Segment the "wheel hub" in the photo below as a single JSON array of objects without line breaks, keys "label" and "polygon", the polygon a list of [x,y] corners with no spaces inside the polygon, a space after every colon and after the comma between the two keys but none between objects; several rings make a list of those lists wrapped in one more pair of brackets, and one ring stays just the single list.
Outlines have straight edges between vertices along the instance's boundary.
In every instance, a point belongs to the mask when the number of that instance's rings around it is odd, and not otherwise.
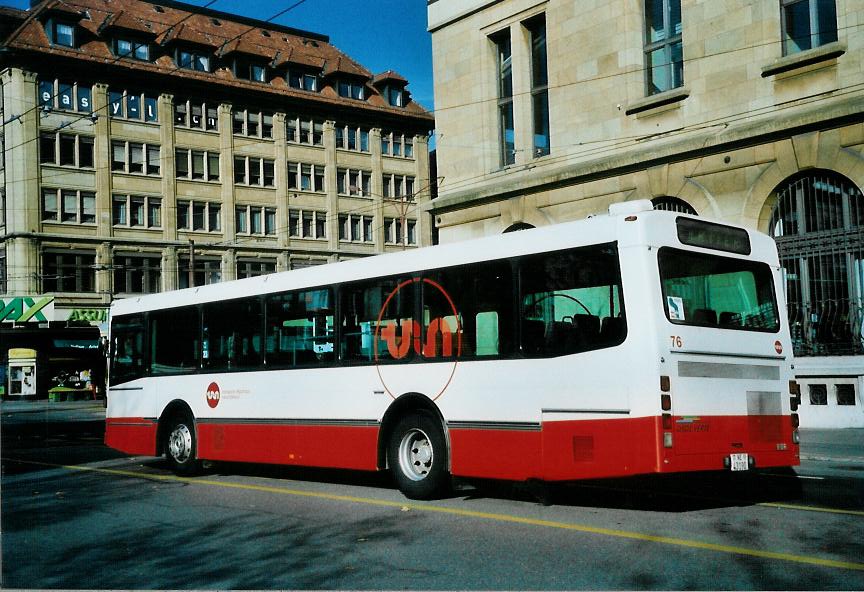
[{"label": "wheel hub", "polygon": [[190,457],[192,453],[192,434],[188,427],[184,424],[179,424],[175,426],[170,435],[168,445],[169,453],[174,461],[181,463],[186,462]]},{"label": "wheel hub", "polygon": [[403,474],[412,480],[419,481],[427,477],[432,468],[434,460],[434,453],[431,442],[427,434],[418,428],[415,428],[406,433],[401,440],[399,448],[399,464]]}]

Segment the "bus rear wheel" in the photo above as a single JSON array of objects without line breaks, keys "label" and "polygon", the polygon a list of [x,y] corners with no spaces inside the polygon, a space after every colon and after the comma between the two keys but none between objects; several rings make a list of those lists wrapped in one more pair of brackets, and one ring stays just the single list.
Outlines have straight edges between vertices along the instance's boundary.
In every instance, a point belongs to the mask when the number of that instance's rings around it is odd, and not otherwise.
[{"label": "bus rear wheel", "polygon": [[170,419],[165,434],[164,448],[167,461],[172,471],[178,475],[189,476],[197,474],[201,471],[201,462],[196,458],[197,452],[197,442],[195,432],[194,420],[190,414],[177,414]]},{"label": "bus rear wheel", "polygon": [[416,412],[404,417],[398,422],[389,439],[387,451],[388,464],[398,487],[407,498],[414,499],[432,499],[446,494],[450,483],[447,468],[447,451],[443,431],[439,423],[426,412]]}]

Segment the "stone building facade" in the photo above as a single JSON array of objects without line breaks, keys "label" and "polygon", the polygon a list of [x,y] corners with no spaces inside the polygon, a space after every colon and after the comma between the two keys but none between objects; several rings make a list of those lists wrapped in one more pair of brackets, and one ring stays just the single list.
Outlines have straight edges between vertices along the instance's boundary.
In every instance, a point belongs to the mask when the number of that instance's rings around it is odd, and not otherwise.
[{"label": "stone building facade", "polygon": [[[3,161],[0,171],[0,291],[6,309],[2,321],[103,321],[111,299],[222,281],[421,246],[431,242],[431,218],[419,209],[429,198],[428,135],[435,123],[431,114],[411,99],[407,80],[392,70],[375,75],[330,44],[327,36],[171,1],[111,0],[46,0],[24,11],[0,7],[0,67]],[[51,299],[51,319],[33,307]]]},{"label": "stone building facade", "polygon": [[438,197],[430,205],[442,243],[604,213],[612,202],[648,198],[657,206],[753,227],[776,237],[787,277],[787,295],[799,379],[803,383],[804,425],[864,426],[864,343],[862,339],[864,276],[864,76],[864,2],[858,0],[430,0],[428,11],[434,58]]}]

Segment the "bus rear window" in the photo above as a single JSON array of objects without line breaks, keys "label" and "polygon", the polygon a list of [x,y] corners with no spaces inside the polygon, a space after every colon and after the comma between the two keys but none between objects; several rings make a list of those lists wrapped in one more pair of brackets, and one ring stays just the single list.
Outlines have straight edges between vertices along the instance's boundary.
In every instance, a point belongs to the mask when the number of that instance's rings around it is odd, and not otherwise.
[{"label": "bus rear window", "polygon": [[671,248],[662,248],[659,253],[659,263],[665,314],[670,321],[676,324],[716,327],[728,329],[775,332],[779,330],[779,319],[771,271],[768,265],[764,263],[685,251]]}]

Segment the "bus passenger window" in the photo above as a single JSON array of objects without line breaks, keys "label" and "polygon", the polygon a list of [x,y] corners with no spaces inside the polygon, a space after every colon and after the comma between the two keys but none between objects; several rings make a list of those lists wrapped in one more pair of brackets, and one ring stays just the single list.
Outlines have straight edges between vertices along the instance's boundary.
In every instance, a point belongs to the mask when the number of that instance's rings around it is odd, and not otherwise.
[{"label": "bus passenger window", "polygon": [[196,370],[198,366],[200,343],[200,327],[198,307],[184,307],[151,312],[150,317],[150,370],[152,375],[160,375],[184,373]]},{"label": "bus passenger window", "polygon": [[414,318],[416,283],[409,279],[383,278],[370,283],[356,284],[344,286],[341,292],[342,329],[341,350],[342,359],[359,362],[376,363],[382,361],[410,361],[420,350],[420,328]]},{"label": "bus passenger window", "polygon": [[202,355],[203,367],[212,370],[229,370],[257,368],[262,363],[262,348],[261,325],[262,318],[261,303],[258,297],[233,301],[208,303],[203,305],[203,340]]},{"label": "bus passenger window", "polygon": [[508,259],[441,269],[431,273],[429,278],[423,282],[423,304],[424,318],[421,332],[423,357],[430,360],[455,357],[474,358],[499,356],[510,352],[513,341],[511,328],[513,319],[512,282],[512,271]]},{"label": "bus passenger window", "polygon": [[626,323],[623,308],[619,262],[615,244],[585,247],[527,257],[520,260],[521,293],[521,348],[523,355],[530,357],[552,357],[609,347],[622,343],[626,335]]},{"label": "bus passenger window", "polygon": [[334,323],[332,293],[330,289],[318,289],[282,294],[275,294],[267,297],[266,306],[267,317],[266,324],[266,358],[268,366],[311,366],[330,363],[335,359],[334,344]]}]

